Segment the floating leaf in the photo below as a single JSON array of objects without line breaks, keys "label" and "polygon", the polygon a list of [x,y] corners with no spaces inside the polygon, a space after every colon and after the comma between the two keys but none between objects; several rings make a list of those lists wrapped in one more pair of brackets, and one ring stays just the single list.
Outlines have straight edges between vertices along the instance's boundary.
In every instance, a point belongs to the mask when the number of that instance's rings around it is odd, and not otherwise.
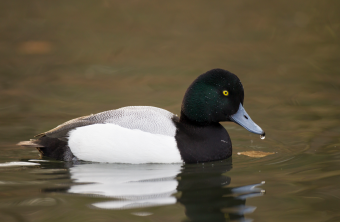
[{"label": "floating leaf", "polygon": [[256,151],[246,151],[242,152],[238,152],[237,154],[239,155],[243,155],[256,158],[264,157],[270,155],[275,154],[274,152],[270,152]]},{"label": "floating leaf", "polygon": [[47,54],[51,52],[52,50],[52,45],[50,42],[44,41],[28,41],[20,44],[18,48],[18,51],[23,54]]}]

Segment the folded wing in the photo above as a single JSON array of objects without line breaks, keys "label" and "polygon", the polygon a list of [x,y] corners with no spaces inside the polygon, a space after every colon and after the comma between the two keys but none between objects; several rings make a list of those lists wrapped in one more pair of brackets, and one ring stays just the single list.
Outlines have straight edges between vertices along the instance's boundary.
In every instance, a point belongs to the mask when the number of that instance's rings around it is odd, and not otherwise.
[{"label": "folded wing", "polygon": [[166,110],[160,108],[148,106],[132,106],[128,107],[124,107],[119,109],[102,112],[97,114],[93,114],[86,116],[80,117],[66,122],[60,125],[55,128],[43,133],[37,135],[36,137],[41,137],[46,136],[52,138],[58,138],[59,140],[68,141],[68,133],[72,130],[79,127],[91,125],[96,124],[113,124],[118,125],[125,128],[132,129],[137,129],[146,132],[170,136],[175,136],[176,132],[176,128],[174,122],[178,121],[178,117],[172,113]]}]

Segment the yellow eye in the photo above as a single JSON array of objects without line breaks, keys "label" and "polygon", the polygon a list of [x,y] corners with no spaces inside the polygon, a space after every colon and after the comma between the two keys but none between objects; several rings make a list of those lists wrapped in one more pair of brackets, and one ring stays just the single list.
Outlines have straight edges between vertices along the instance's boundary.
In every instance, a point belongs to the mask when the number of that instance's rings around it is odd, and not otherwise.
[{"label": "yellow eye", "polygon": [[224,96],[228,96],[229,94],[230,93],[226,90],[224,90],[223,93]]}]

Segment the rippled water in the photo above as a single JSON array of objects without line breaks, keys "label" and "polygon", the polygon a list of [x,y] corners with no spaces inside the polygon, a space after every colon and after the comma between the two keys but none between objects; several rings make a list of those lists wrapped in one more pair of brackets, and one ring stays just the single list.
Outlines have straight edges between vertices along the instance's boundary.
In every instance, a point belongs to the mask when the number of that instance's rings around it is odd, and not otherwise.
[{"label": "rippled water", "polygon": [[[0,221],[231,221],[340,221],[340,118],[339,109],[340,103],[339,46],[340,26],[339,3],[335,1],[214,1],[173,1],[169,2],[147,1],[67,1],[49,2],[37,0],[33,2],[21,1],[0,1]],[[141,165],[85,163],[75,165],[51,160],[40,161],[37,150],[14,146],[18,141],[26,140],[59,124],[75,117],[131,105],[147,105],[161,107],[179,115],[182,97],[187,87],[200,74],[217,67],[226,69],[238,75],[245,88],[245,108],[252,119],[266,131],[266,139],[262,140],[234,123],[223,123],[232,138],[234,156],[228,160],[202,164],[182,165],[151,164]],[[264,157],[252,156],[252,151],[265,153]]]}]

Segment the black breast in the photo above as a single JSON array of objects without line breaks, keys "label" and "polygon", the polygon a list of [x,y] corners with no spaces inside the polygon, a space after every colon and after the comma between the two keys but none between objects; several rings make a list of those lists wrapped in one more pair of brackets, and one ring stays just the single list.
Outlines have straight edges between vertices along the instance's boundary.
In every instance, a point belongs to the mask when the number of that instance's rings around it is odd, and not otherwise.
[{"label": "black breast", "polygon": [[177,129],[175,137],[182,158],[185,163],[197,163],[225,159],[232,155],[232,146],[230,138],[228,133],[222,125],[218,123],[213,123],[209,125],[203,126],[198,126],[193,124],[180,122],[175,122]]}]

